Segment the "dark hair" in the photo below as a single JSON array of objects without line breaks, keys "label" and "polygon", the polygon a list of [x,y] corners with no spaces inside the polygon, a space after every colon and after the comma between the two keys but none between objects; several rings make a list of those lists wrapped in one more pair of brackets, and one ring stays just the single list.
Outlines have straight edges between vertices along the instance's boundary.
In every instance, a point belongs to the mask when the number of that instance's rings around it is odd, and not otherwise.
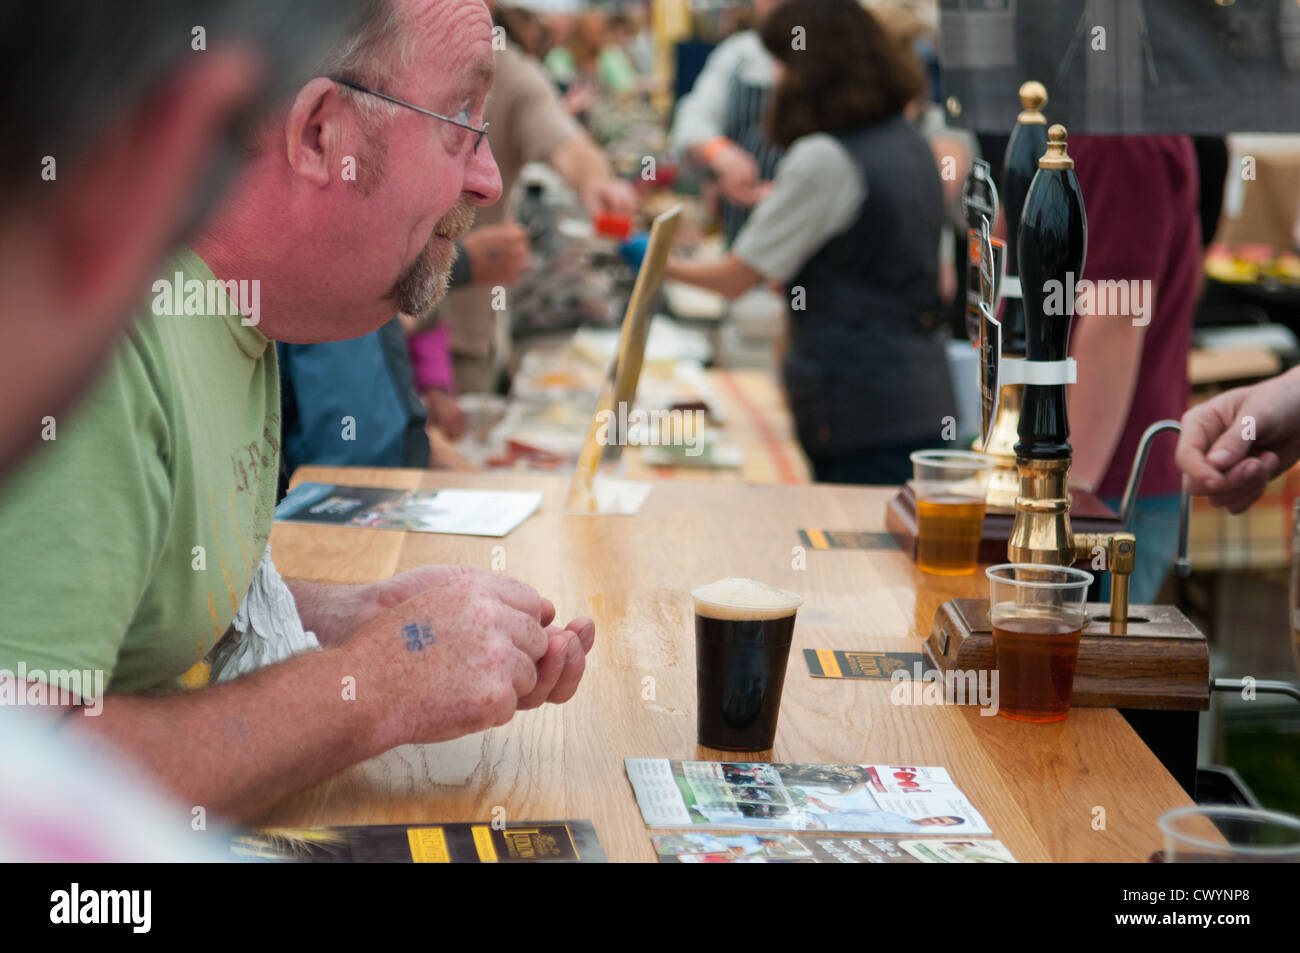
[{"label": "dark hair", "polygon": [[897,114],[923,91],[923,75],[915,58],[881,27],[878,21],[855,0],[787,0],[770,13],[760,30],[763,45],[786,70],[771,93],[767,116],[768,139],[783,147],[809,133],[846,131]]}]

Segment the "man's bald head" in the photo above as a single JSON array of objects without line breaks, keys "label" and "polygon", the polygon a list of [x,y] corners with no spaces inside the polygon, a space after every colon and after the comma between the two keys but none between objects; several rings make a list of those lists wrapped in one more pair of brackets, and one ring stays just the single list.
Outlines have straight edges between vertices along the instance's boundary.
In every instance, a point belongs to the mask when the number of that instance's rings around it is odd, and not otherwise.
[{"label": "man's bald head", "polygon": [[[444,291],[454,254],[453,240],[468,226],[474,206],[496,202],[502,188],[489,143],[468,127],[481,127],[493,67],[492,22],[482,0],[370,0],[361,30],[327,57],[321,76],[302,87],[277,122],[263,129],[258,156],[229,213],[198,243],[197,250],[222,278],[262,276],[262,331],[275,339],[303,343],[354,337],[374,329],[400,310],[418,314],[428,310]],[[383,97],[392,97],[417,108],[407,108]],[[360,91],[335,80],[366,87]]]}]

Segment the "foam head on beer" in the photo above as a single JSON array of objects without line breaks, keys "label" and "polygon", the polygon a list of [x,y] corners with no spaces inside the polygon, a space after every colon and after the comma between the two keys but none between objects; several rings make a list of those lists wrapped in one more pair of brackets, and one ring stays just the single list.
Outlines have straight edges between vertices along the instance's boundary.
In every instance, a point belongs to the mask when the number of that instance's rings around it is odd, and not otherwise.
[{"label": "foam head on beer", "polygon": [[799,595],[769,586],[759,581],[742,578],[726,578],[713,583],[697,587],[692,590],[697,613],[713,619],[742,621],[778,619],[793,615],[803,600]]}]

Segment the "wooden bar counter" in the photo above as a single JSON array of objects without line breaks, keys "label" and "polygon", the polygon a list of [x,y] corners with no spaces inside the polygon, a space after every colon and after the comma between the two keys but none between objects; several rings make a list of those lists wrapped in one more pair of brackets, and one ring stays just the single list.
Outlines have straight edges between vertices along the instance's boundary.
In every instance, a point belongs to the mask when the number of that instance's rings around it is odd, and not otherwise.
[{"label": "wooden bar counter", "polygon": [[[397,748],[278,805],[259,820],[276,826],[491,820],[497,807],[511,820],[590,818],[611,861],[653,861],[653,848],[622,766],[624,757],[943,765],[1019,861],[1145,861],[1163,845],[1155,821],[1163,811],[1192,802],[1115,709],[1078,709],[1059,724],[1033,725],[982,715],[973,707],[894,705],[889,682],[810,678],[802,648],[920,651],[938,606],[949,597],[986,595],[984,575],[953,579],[923,575],[899,550],[800,549],[799,529],[884,531],[884,506],[896,489],[818,485],[772,486],[664,481],[657,484],[637,516],[565,516],[561,508],[567,477],[304,467],[294,480],[411,488],[448,486],[540,490],[543,507],[505,540],[277,523],[271,537],[277,567],[285,576],[337,583],[365,583],[427,563],[465,562],[502,570],[531,584],[556,604],[560,624],[579,614],[596,619],[596,640],[579,693],[568,704],[519,713],[508,725],[450,743]],[[802,594],[774,751],[755,757],[701,749],[696,743],[692,586],[727,576],[749,576]]]}]

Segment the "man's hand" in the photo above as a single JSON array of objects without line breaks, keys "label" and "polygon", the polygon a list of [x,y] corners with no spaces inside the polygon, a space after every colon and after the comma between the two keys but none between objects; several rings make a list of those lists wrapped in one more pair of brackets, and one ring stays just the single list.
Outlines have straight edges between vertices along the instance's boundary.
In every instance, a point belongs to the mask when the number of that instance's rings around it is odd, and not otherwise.
[{"label": "man's hand", "polygon": [[616,178],[600,178],[581,189],[581,199],[590,213],[606,213],[622,215],[633,215],[637,209],[637,198],[635,190],[630,183]]},{"label": "man's hand", "polygon": [[729,144],[715,155],[710,162],[710,166],[717,176],[718,185],[725,196],[735,205],[747,207],[755,205],[764,193],[757,166],[753,156],[737,145]]},{"label": "man's hand", "polygon": [[1212,505],[1226,507],[1230,513],[1241,513],[1257,499],[1274,476],[1300,459],[1300,374],[1298,369],[1253,386],[1228,391],[1187,411],[1182,420],[1183,429],[1176,449],[1176,462],[1188,478],[1191,492],[1208,497]]},{"label": "man's hand", "polygon": [[430,425],[425,428],[430,447],[430,457],[429,468],[435,470],[449,470],[461,472],[478,472],[480,468],[458,451],[453,443],[447,438],[439,427]]},{"label": "man's hand", "polygon": [[462,237],[461,244],[469,258],[472,280],[475,285],[498,285],[511,286],[517,283],[529,265],[529,247],[527,233],[523,226],[516,222],[509,222],[497,225],[484,225],[473,229]]},{"label": "man's hand", "polygon": [[434,387],[424,391],[421,395],[431,422],[435,424],[452,440],[456,440],[463,436],[466,428],[466,416],[456,400],[455,396],[440,388]]},{"label": "man's hand", "polygon": [[[327,646],[342,644],[380,615],[427,590],[441,586],[461,573],[478,571],[471,566],[438,566],[420,567],[371,584],[357,585],[339,585],[291,579],[285,581],[292,592],[305,629],[315,632],[321,644]],[[549,601],[542,599],[543,610],[546,614],[542,624],[547,625],[553,620],[555,609]]]},{"label": "man's hand", "polygon": [[368,688],[381,706],[377,743],[385,748],[407,743],[434,743],[505,724],[518,709],[536,707],[546,701],[563,702],[573,696],[585,667],[585,656],[594,642],[594,623],[587,619],[574,620],[564,630],[551,625],[555,608],[529,585],[472,567],[428,567],[394,577],[384,589],[384,599],[395,599],[415,588],[419,592],[377,616],[341,647],[356,671],[359,694]]}]

